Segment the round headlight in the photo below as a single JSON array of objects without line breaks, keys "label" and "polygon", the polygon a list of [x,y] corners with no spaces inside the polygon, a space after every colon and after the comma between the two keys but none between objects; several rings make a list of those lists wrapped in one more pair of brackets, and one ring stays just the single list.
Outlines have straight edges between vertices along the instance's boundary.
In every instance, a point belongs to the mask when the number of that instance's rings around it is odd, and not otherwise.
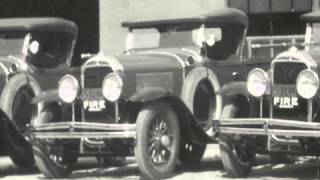
[{"label": "round headlight", "polygon": [[122,92],[123,83],[121,77],[114,73],[108,73],[110,74],[106,75],[103,81],[102,88],[102,92],[104,97],[108,100],[112,102],[117,101],[119,98]]},{"label": "round headlight", "polygon": [[253,96],[257,97],[261,97],[266,92],[268,85],[268,77],[267,73],[263,70],[259,68],[255,68],[249,72],[247,79],[247,89],[249,93]]},{"label": "round headlight", "polygon": [[79,84],[75,77],[71,75],[65,75],[60,79],[59,84],[58,92],[59,96],[64,102],[69,103],[73,102],[76,98],[78,94],[79,90]]},{"label": "round headlight", "polygon": [[309,70],[305,70],[301,72],[300,72],[297,78],[296,86],[298,94],[302,97],[306,99],[309,99],[315,96],[319,88],[319,78],[317,74],[313,71]]}]

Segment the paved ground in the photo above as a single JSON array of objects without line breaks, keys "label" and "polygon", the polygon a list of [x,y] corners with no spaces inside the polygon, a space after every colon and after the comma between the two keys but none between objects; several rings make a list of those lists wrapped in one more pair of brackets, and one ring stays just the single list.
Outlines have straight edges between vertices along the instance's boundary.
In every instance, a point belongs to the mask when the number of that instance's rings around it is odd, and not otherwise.
[{"label": "paved ground", "polygon": [[[304,179],[320,179],[320,161],[315,159],[305,159],[298,161],[294,164],[286,164],[270,165],[268,157],[263,156],[258,156],[256,164],[249,178],[250,179],[264,179],[268,180],[279,179],[285,180]],[[103,167],[99,166],[94,158],[88,158],[84,159],[80,159],[79,165],[70,178],[75,179],[139,179],[139,173],[134,158],[128,158],[125,165],[121,167]],[[222,164],[221,164],[217,145],[210,145],[207,150],[204,159],[201,164],[188,169],[178,166],[174,177],[170,178],[175,180],[212,179],[210,180],[222,179],[226,179]],[[4,156],[0,158],[0,179],[8,180],[21,179],[25,180],[34,179],[41,179],[45,178],[35,169],[29,170],[18,169],[13,165],[8,157]]]}]

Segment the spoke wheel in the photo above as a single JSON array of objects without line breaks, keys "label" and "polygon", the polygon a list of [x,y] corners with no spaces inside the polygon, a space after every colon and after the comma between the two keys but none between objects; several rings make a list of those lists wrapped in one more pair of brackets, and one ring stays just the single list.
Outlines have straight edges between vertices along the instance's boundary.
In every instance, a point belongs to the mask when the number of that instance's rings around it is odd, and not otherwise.
[{"label": "spoke wheel", "polygon": [[170,177],[174,169],[179,149],[180,135],[179,124],[177,116],[169,104],[163,102],[151,104],[142,109],[138,116],[137,123],[137,142],[135,148],[135,154],[140,171],[143,176],[149,179],[159,179],[166,178]]},{"label": "spoke wheel", "polygon": [[169,130],[165,115],[160,115],[155,117],[155,119],[151,125],[151,129],[148,132],[148,140],[149,138],[148,145],[148,153],[152,163],[157,166],[160,166],[164,164],[167,164],[171,154],[171,143],[173,139],[173,134]]}]

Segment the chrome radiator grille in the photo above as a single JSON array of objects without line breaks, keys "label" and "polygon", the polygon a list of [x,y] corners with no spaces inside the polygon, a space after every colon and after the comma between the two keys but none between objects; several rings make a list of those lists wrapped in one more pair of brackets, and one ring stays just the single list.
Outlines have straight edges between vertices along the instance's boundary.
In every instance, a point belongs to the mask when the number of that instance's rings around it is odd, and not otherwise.
[{"label": "chrome radiator grille", "polygon": [[[304,63],[300,62],[288,61],[283,62],[275,62],[272,67],[273,67],[273,72],[272,97],[273,101],[270,103],[273,103],[273,118],[288,119],[292,120],[305,121],[307,117],[308,109],[307,100],[300,97],[296,91],[296,81],[298,76],[301,71],[307,68],[307,67]],[[274,105],[275,98],[288,99],[294,98],[298,98],[298,106],[290,108],[283,108]]]},{"label": "chrome radiator grille", "polygon": [[83,73],[84,79],[84,88],[102,88],[102,83],[105,76],[106,75],[113,71],[112,70],[110,67],[106,66],[102,66],[98,67],[92,67],[85,69]]},{"label": "chrome radiator grille", "polygon": [[303,70],[307,68],[305,64],[300,62],[278,62],[273,65],[273,80],[274,84],[284,84],[282,85],[288,84],[295,85],[298,74]]},{"label": "chrome radiator grille", "polygon": [[87,122],[104,123],[115,123],[115,112],[116,104],[112,102],[107,101],[103,96],[102,93],[102,84],[104,79],[106,75],[112,72],[112,69],[108,66],[96,66],[92,67],[89,67],[83,70],[83,86],[82,95],[83,103],[83,107],[85,102],[89,104],[96,103],[103,101],[105,107],[101,109],[97,110],[90,110],[90,108],[83,108],[83,117],[83,121]]}]

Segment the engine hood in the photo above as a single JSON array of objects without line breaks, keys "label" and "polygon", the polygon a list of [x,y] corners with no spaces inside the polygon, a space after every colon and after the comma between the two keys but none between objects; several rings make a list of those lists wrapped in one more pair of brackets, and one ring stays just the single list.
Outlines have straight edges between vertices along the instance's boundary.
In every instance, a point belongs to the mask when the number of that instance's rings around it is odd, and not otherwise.
[{"label": "engine hood", "polygon": [[144,71],[142,70],[151,71],[177,69],[182,69],[189,65],[188,61],[188,57],[192,56],[195,59],[199,58],[194,56],[198,55],[194,52],[195,51],[184,49],[158,49],[156,50],[142,51],[129,53],[127,54],[123,54],[116,57],[123,66],[124,70],[135,71]]},{"label": "engine hood", "polygon": [[195,50],[191,49],[158,49],[154,50],[138,51],[126,53],[115,56],[106,56],[102,54],[99,54],[86,62],[83,66],[84,67],[92,65],[98,65],[107,64],[111,66],[114,71],[127,72],[146,72],[169,71],[179,69],[183,69],[187,66],[189,66],[188,58],[191,57],[197,62],[201,62],[202,60],[201,56]]},{"label": "engine hood", "polygon": [[[320,54],[315,51],[296,50],[289,50],[279,54],[273,61],[274,64],[274,62],[285,61],[293,61],[297,62],[297,61],[305,63],[308,68],[312,68],[313,69],[318,67],[320,62]],[[318,58],[319,60],[317,60]]]}]

